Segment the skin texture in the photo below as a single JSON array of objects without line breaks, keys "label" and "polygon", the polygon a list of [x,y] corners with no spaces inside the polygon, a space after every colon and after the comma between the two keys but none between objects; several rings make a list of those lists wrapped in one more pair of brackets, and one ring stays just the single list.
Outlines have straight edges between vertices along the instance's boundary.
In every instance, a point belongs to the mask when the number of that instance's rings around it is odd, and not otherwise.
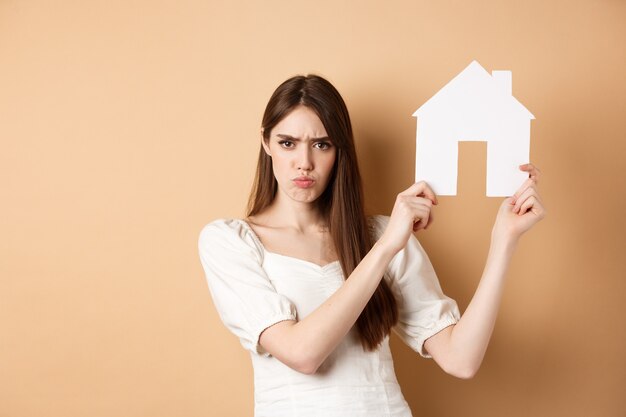
[{"label": "skin texture", "polygon": [[[266,250],[324,265],[336,259],[335,252],[315,203],[326,187],[336,155],[334,147],[321,144],[330,140],[315,140],[326,136],[326,131],[316,114],[308,108],[299,106],[274,127],[268,143],[262,142],[264,149],[271,157],[279,190],[273,203],[261,213],[247,220],[261,240]],[[277,323],[262,332],[259,342],[274,357],[299,372],[313,374],[340,342],[354,324],[375,290],[389,262],[406,244],[411,234],[430,226],[433,220],[433,207],[438,204],[436,196],[428,185],[422,181],[411,185],[397,195],[387,229],[341,287],[320,306],[300,321],[288,320]],[[492,228],[491,243],[483,274],[473,298],[457,324],[450,326],[426,340],[425,347],[439,366],[447,373],[465,379],[473,377],[480,366],[493,330],[511,257],[521,236],[546,215],[537,188],[540,171],[530,163],[519,167],[529,174],[529,178],[514,195],[503,200]],[[306,189],[298,188],[292,180],[302,175],[309,176],[315,181],[312,187]]]}]

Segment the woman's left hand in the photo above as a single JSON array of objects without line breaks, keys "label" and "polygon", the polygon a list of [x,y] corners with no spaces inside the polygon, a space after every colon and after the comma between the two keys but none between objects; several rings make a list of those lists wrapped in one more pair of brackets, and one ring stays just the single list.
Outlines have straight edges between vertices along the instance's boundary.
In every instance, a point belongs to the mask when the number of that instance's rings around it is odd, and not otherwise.
[{"label": "woman's left hand", "polygon": [[516,192],[513,196],[505,199],[501,205],[492,231],[492,237],[517,240],[524,233],[539,221],[545,217],[546,211],[541,201],[537,188],[540,172],[534,165],[529,163],[520,166],[520,170],[525,171],[529,173],[529,177]]}]

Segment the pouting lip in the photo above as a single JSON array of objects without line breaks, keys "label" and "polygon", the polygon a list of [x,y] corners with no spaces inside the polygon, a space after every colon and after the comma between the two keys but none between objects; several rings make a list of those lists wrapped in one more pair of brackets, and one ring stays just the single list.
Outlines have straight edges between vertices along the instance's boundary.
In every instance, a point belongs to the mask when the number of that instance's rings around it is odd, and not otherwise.
[{"label": "pouting lip", "polygon": [[293,181],[313,181],[315,180],[311,177],[303,176],[299,176],[301,177],[294,178]]}]

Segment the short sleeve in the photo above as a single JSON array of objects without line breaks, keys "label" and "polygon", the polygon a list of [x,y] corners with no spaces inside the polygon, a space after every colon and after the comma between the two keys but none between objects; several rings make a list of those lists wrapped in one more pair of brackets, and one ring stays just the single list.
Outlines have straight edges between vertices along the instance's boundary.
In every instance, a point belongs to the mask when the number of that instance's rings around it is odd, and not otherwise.
[{"label": "short sleeve", "polygon": [[[399,319],[393,330],[408,346],[425,358],[433,358],[423,347],[425,340],[449,326],[458,322],[461,316],[456,301],[445,295],[442,290],[434,269],[425,251],[415,236],[411,235],[406,245],[392,260],[387,269],[388,279],[398,303]],[[378,215],[370,217],[370,227],[376,240],[382,235],[389,221],[389,216]]]},{"label": "short sleeve", "polygon": [[244,223],[236,219],[218,219],[204,226],[199,235],[198,244],[200,258],[213,302],[224,325],[239,338],[240,342],[244,348],[262,356],[270,356],[259,343],[259,337],[263,330],[280,321],[296,319],[296,308],[290,300],[276,291],[262,267],[263,252],[260,243]]}]

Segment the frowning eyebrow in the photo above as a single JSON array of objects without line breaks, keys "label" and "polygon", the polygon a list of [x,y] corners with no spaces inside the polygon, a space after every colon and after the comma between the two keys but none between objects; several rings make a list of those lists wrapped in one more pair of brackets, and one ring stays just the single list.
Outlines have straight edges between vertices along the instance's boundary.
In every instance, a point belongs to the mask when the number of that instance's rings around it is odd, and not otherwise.
[{"label": "frowning eyebrow", "polygon": [[[281,138],[284,139],[294,141],[298,141],[302,140],[300,138],[296,138],[289,135],[283,134],[277,134],[276,136]],[[314,138],[309,139],[312,141],[316,141],[329,140],[329,137],[327,136],[324,137]]]}]

